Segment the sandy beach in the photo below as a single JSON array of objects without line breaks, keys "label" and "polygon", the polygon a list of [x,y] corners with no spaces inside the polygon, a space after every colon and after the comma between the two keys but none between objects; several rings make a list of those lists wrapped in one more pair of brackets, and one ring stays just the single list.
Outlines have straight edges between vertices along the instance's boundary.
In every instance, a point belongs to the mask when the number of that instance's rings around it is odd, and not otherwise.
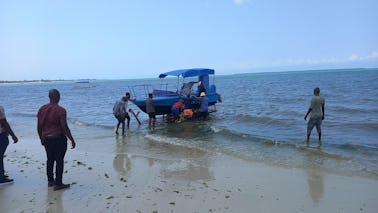
[{"label": "sandy beach", "polygon": [[78,144],[77,149],[67,151],[63,181],[72,184],[70,189],[59,191],[48,188],[45,172],[45,153],[32,128],[22,131],[16,128],[20,139],[19,144],[9,144],[4,161],[7,173],[15,180],[13,184],[0,186],[0,200],[1,212],[166,212],[378,212],[378,180],[357,176],[347,176],[315,169],[283,168],[265,164],[260,162],[250,162],[217,153],[212,153],[151,141],[144,147],[137,146],[146,137],[128,131],[126,137],[111,135],[98,137],[85,133],[80,134],[83,127],[76,127],[72,129]]}]

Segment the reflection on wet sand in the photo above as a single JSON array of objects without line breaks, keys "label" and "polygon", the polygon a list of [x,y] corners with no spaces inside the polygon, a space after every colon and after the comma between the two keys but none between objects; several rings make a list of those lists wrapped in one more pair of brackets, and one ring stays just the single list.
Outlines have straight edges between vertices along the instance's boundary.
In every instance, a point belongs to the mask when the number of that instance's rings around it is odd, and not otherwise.
[{"label": "reflection on wet sand", "polygon": [[196,181],[200,180],[205,181],[209,181],[213,179],[213,174],[210,172],[208,167],[201,166],[197,165],[193,165],[193,164],[189,162],[185,163],[181,162],[176,162],[161,171],[163,177],[167,179],[178,179],[186,181]]},{"label": "reflection on wet sand", "polygon": [[47,194],[46,201],[46,212],[63,213],[64,211],[65,213],[64,208],[62,201],[62,197],[65,190],[53,191],[53,187],[49,187],[46,196]]},{"label": "reflection on wet sand", "polygon": [[131,165],[130,160],[127,153],[119,153],[121,154],[116,154],[115,158],[114,156],[113,165],[114,168],[120,175],[125,176],[126,176],[131,168]]},{"label": "reflection on wet sand", "polygon": [[186,138],[191,138],[193,135],[193,124],[194,126],[193,122],[185,122],[184,124],[183,122],[183,127],[184,131],[183,132],[183,136]]},{"label": "reflection on wet sand", "polygon": [[[201,180],[206,181],[214,179],[213,175],[209,168],[211,153],[195,148],[190,148],[186,146],[176,145],[170,143],[163,134],[159,134],[159,131],[152,131],[149,135],[149,140],[144,145],[142,150],[132,144],[137,143],[142,143],[146,142],[144,136],[142,141],[136,142],[134,137],[132,142],[129,137],[116,137],[115,152],[115,156],[113,160],[113,166],[116,172],[123,176],[130,175],[131,167],[138,165],[135,171],[146,169],[152,171],[159,171],[161,177],[169,179],[177,179],[183,181],[192,181]],[[181,130],[176,130],[183,138],[190,137],[195,131],[199,130],[197,124],[190,122],[180,124]],[[159,168],[154,168],[156,162]],[[177,125],[171,128],[178,128]]]},{"label": "reflection on wet sand", "polygon": [[201,180],[205,181],[213,179],[213,175],[209,169],[209,158],[211,154],[207,152],[203,151],[193,148],[183,147],[175,145],[162,143],[150,142],[146,148],[153,151],[157,155],[154,155],[154,159],[149,161],[159,161],[159,163],[162,167],[160,171],[163,178],[170,179],[177,179],[185,181],[192,181]]},{"label": "reflection on wet sand", "polygon": [[319,204],[320,200],[323,196],[324,190],[324,176],[322,172],[318,170],[307,170],[307,180],[309,188],[309,193],[312,199],[314,204],[317,205]]},{"label": "reflection on wet sand", "polygon": [[[307,180],[309,188],[309,193],[313,201],[314,205],[318,205],[324,193],[324,175],[323,171],[319,168],[316,168],[319,166],[309,166],[306,170]],[[316,157],[310,153],[308,153],[307,158],[307,162],[310,164],[314,165],[318,165],[324,163],[321,161],[323,160]],[[313,164],[313,162],[316,162],[316,164]],[[321,151],[320,148],[319,151]]]},{"label": "reflection on wet sand", "polygon": [[116,150],[115,152],[116,154],[113,160],[113,166],[114,168],[120,175],[125,176],[127,175],[131,168],[131,164],[130,160],[128,156],[127,149],[127,139],[126,137],[118,138],[117,136],[116,141]]}]

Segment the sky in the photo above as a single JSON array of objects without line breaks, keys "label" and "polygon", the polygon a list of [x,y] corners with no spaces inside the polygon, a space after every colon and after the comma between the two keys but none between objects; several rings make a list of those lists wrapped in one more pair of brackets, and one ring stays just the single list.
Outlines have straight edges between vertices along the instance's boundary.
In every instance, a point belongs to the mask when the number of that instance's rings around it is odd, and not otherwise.
[{"label": "sky", "polygon": [[0,0],[0,80],[77,79],[123,79],[156,77],[161,73],[177,69],[192,68],[214,68],[217,74],[229,74],[280,71],[350,68],[378,68],[378,0],[199,0],[19,0]]}]

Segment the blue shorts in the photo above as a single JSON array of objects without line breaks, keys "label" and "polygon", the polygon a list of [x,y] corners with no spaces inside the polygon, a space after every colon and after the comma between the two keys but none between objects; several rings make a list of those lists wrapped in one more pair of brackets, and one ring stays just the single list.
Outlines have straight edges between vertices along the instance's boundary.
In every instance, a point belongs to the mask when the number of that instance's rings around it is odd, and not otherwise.
[{"label": "blue shorts", "polygon": [[171,112],[175,118],[178,118],[180,113],[180,110],[178,108],[174,107],[172,107],[171,110]]},{"label": "blue shorts", "polygon": [[317,132],[320,133],[321,133],[321,129],[322,119],[321,117],[317,118],[310,118],[309,122],[308,120],[307,129],[307,134],[310,134],[313,128],[316,126]]}]

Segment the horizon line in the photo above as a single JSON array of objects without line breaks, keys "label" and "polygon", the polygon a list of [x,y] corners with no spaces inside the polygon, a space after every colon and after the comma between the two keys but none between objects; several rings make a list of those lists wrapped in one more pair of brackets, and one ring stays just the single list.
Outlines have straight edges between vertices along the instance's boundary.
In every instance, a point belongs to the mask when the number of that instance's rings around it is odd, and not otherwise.
[{"label": "horizon line", "polygon": [[[319,69],[297,70],[293,70],[271,71],[260,71],[248,72],[244,72],[225,74],[219,74],[216,76],[226,76],[241,75],[256,74],[273,73],[271,74],[278,73],[296,73],[309,72],[330,71],[348,71],[367,70],[371,70],[378,69],[378,67],[371,67],[365,68],[361,67],[358,67],[354,68],[341,68],[323,69]],[[111,81],[112,80],[128,80],[149,79],[154,79],[158,77],[138,77],[136,78],[88,78],[66,79],[43,79],[45,78],[40,79],[36,79],[12,80],[0,80],[0,84],[13,83],[46,83],[50,82],[69,81],[77,81],[85,79],[90,81],[107,80]]]}]

